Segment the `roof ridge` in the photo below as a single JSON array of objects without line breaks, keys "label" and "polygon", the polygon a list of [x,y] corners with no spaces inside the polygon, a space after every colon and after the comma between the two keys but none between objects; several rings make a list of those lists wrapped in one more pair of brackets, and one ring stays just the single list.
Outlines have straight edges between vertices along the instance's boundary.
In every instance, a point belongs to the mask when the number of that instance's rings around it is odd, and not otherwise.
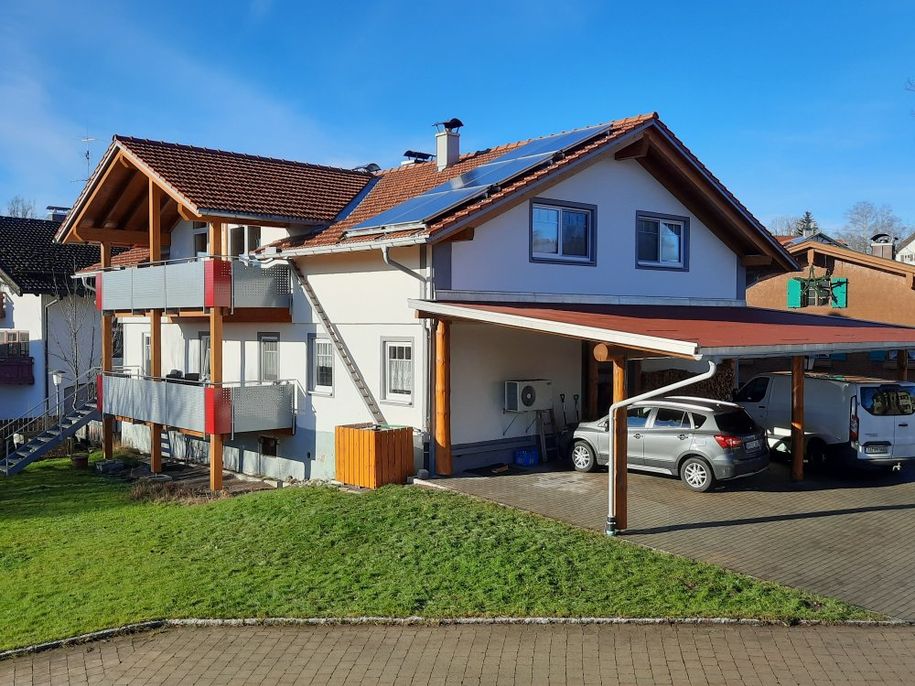
[{"label": "roof ridge", "polygon": [[271,162],[332,171],[359,176],[372,176],[371,172],[361,171],[334,166],[275,157],[266,156],[227,150],[154,139],[135,137],[118,134],[114,134],[111,140],[129,145],[131,142],[145,144],[160,145],[175,149],[179,149],[197,152],[204,152],[266,162]]}]

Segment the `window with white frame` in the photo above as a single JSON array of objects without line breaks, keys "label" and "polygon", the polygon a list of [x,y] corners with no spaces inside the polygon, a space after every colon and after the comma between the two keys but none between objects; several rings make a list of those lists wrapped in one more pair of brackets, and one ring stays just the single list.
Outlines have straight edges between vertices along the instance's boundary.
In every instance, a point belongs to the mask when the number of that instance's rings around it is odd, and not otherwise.
[{"label": "window with white frame", "polygon": [[414,371],[413,344],[409,341],[385,341],[383,345],[384,349],[384,400],[408,403],[412,401],[414,382]]},{"label": "window with white frame", "polygon": [[333,393],[334,355],[332,343],[330,339],[316,336],[311,339],[311,391],[318,393]]},{"label": "window with white frame", "polygon": [[531,235],[530,239],[531,259],[538,261],[579,262],[594,263],[594,209],[587,206],[568,206],[560,204],[534,201],[531,207]]},{"label": "window with white frame", "polygon": [[264,333],[258,335],[260,352],[259,370],[260,374],[260,381],[265,382],[274,382],[279,380],[279,335],[271,333]]},{"label": "window with white frame", "polygon": [[241,256],[260,247],[261,233],[261,227],[257,226],[237,226],[229,228],[229,241],[230,255],[235,256]]},{"label": "window with white frame", "polygon": [[202,257],[209,254],[209,248],[208,231],[204,229],[203,231],[197,230],[193,233],[194,254],[198,257]]},{"label": "window with white frame", "polygon": [[641,212],[637,216],[637,266],[658,268],[687,269],[688,219],[663,215],[653,215]]},{"label": "window with white frame", "polygon": [[0,332],[0,359],[19,358],[29,357],[29,332],[21,330],[4,330]]}]

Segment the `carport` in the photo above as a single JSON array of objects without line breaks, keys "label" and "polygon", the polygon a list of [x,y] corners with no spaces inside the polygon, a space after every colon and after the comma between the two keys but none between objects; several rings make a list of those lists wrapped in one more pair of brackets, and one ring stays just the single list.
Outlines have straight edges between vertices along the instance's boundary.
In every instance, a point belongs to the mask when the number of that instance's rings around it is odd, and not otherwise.
[{"label": "carport", "polygon": [[[804,478],[804,357],[819,353],[842,353],[879,350],[896,350],[900,360],[907,360],[906,349],[915,348],[915,329],[836,317],[736,306],[644,304],[596,304],[525,302],[454,302],[411,300],[410,304],[420,316],[436,320],[434,445],[436,473],[451,475],[451,374],[450,326],[452,321],[467,321],[543,333],[592,342],[594,359],[612,362],[614,407],[626,400],[626,367],[628,361],[662,358],[715,362],[726,359],[792,357],[792,379],[791,444],[793,480]],[[615,506],[608,519],[608,533],[628,528],[626,409],[620,406],[615,412],[616,436],[612,450],[609,486]],[[902,362],[898,377],[905,381],[908,370]],[[587,398],[597,398],[589,382]]]}]

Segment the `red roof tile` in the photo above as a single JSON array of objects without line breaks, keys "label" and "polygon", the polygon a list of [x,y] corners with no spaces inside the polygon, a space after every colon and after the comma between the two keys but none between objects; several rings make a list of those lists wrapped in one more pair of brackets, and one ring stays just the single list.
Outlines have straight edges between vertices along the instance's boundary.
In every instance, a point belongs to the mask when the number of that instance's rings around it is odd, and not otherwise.
[{"label": "red roof tile", "polygon": [[258,216],[310,223],[324,223],[334,220],[372,178],[371,173],[305,163],[115,135],[114,141],[138,158],[193,205],[193,209],[210,214]]},{"label": "red roof tile", "polygon": [[[134,247],[112,255],[111,262],[111,267],[121,267],[132,266],[143,263],[148,261],[149,255],[148,247]],[[80,273],[96,272],[102,269],[100,261],[89,266],[79,270]]]}]

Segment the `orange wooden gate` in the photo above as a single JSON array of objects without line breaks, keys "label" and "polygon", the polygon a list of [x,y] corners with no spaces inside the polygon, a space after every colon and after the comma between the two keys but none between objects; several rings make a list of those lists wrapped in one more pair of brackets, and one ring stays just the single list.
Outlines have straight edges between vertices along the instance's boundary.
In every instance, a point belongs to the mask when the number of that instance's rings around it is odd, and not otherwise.
[{"label": "orange wooden gate", "polygon": [[397,427],[371,424],[337,425],[335,432],[335,459],[336,479],[345,484],[374,489],[386,484],[403,483],[413,472],[413,431],[411,427]]}]

